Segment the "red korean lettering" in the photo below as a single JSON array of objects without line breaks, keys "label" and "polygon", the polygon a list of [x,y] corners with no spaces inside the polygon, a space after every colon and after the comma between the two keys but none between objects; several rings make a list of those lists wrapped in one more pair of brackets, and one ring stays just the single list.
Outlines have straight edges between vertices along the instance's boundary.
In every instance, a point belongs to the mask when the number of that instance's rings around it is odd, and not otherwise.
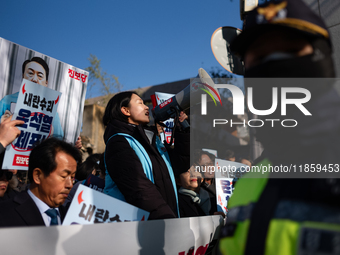
[{"label": "red korean lettering", "polygon": [[75,78],[76,80],[80,80],[80,76],[81,74],[77,72],[75,72]]},{"label": "red korean lettering", "polygon": [[74,78],[74,70],[70,69],[68,69],[68,73],[70,78]]},{"label": "red korean lettering", "polygon": [[83,74],[82,73],[81,78],[83,83],[85,83],[87,78],[87,75]]}]

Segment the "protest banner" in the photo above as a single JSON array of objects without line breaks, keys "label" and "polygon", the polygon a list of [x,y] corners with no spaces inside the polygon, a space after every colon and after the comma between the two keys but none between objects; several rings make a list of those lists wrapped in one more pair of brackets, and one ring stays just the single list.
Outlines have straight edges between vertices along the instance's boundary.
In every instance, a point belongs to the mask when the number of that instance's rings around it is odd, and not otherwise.
[{"label": "protest banner", "polygon": [[[0,233],[1,237],[0,242],[2,254],[20,254],[24,251],[27,254],[43,255],[50,254],[66,255],[71,254],[127,254],[131,255],[148,254],[159,254],[184,255],[191,254],[196,255],[211,254],[211,250],[216,243],[220,232],[220,227],[223,223],[223,217],[217,216],[209,216],[175,219],[117,223],[105,224],[82,225],[39,227],[1,228]],[[7,245],[13,242],[13,238],[20,241],[20,245]]]},{"label": "protest banner", "polygon": [[[162,143],[165,139],[167,143],[170,143],[172,133],[172,129],[174,126],[174,119],[172,118],[169,119],[164,121],[163,122],[164,125],[165,123],[166,127],[163,134],[162,132],[160,135],[161,139]],[[174,96],[175,94],[164,93],[160,92],[155,92],[156,102],[157,100],[157,105],[159,105],[168,99]]]},{"label": "protest banner", "polygon": [[[45,87],[25,79],[24,78],[18,95],[15,110],[12,119],[21,120],[26,123],[17,127],[21,132],[19,137],[14,140],[11,145],[6,147],[6,150],[2,169],[7,169],[28,170],[28,163],[29,155],[34,144],[39,141],[47,138],[51,136],[55,130],[53,129],[53,125],[60,125],[59,119],[57,115],[57,110],[61,96],[61,93]],[[6,102],[2,102],[3,105]]]},{"label": "protest banner", "polygon": [[227,208],[228,202],[233,192],[236,181],[241,178],[243,174],[247,172],[249,166],[241,163],[225,160],[219,159],[215,159],[215,166],[214,171],[215,169],[216,193],[217,207],[218,211],[224,212],[226,215],[228,211]]},{"label": "protest banner", "polygon": [[61,138],[65,138],[67,142],[75,143],[80,133],[87,84],[88,82],[88,72],[62,62],[43,54],[19,45],[4,39],[0,37],[0,100],[2,101],[4,97],[12,103],[5,106],[0,104],[0,118],[4,115],[6,111],[13,113],[14,107],[19,89],[23,78],[27,79],[38,84],[63,93],[62,94],[57,112],[60,119],[61,131],[56,137]]},{"label": "protest banner", "polygon": [[105,184],[105,179],[103,179],[98,176],[96,176],[92,174],[91,174],[86,178],[87,179],[80,184],[82,184],[92,189],[96,190],[100,192],[104,192]]},{"label": "protest banner", "polygon": [[83,224],[106,223],[118,222],[139,221],[143,221],[147,220],[150,213],[117,199],[85,186],[80,184],[75,194],[63,223],[63,225]]}]

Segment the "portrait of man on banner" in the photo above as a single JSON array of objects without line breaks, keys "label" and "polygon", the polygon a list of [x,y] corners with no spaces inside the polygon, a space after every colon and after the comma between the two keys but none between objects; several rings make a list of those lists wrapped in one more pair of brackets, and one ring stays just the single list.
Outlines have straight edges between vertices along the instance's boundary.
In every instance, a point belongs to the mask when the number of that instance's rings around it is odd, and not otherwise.
[{"label": "portrait of man on banner", "polygon": [[[43,86],[47,88],[49,72],[49,68],[46,62],[42,58],[38,57],[33,57],[32,59],[24,61],[22,67],[22,78]],[[17,103],[19,92],[9,95],[5,96],[4,98],[0,100],[0,114],[1,122],[12,115],[13,115],[13,105]],[[52,136],[63,140],[64,134],[60,122],[59,116],[57,112],[55,119],[54,117],[51,133]]]},{"label": "portrait of man on banner", "polygon": [[0,117],[2,122],[13,114],[18,98],[20,86],[23,79],[62,93],[59,104],[58,111],[53,120],[51,136],[62,139],[74,144],[79,136],[82,123],[82,119],[88,76],[88,72],[67,64],[38,52],[32,50],[4,39],[0,37],[0,54],[2,57],[0,60]]}]

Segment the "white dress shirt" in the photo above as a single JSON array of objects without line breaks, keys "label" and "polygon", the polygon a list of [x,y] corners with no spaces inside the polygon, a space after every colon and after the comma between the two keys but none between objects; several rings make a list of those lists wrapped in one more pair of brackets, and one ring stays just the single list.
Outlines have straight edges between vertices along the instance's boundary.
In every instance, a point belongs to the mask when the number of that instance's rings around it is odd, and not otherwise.
[{"label": "white dress shirt", "polygon": [[[28,190],[28,193],[35,203],[39,210],[46,226],[50,226],[51,220],[51,219],[45,212],[49,209],[51,209],[47,204],[42,201],[31,192],[31,190]],[[58,214],[58,225],[61,225],[61,222],[59,210],[58,208],[53,208],[57,210]]]}]

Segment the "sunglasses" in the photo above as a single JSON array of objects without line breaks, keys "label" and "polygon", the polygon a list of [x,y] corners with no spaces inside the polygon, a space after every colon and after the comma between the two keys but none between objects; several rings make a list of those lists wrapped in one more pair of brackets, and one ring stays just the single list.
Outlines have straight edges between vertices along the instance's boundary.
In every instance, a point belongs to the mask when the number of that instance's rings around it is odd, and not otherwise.
[{"label": "sunglasses", "polygon": [[8,171],[0,170],[0,179],[3,179],[5,177],[6,180],[11,180],[13,176],[13,173]]}]

